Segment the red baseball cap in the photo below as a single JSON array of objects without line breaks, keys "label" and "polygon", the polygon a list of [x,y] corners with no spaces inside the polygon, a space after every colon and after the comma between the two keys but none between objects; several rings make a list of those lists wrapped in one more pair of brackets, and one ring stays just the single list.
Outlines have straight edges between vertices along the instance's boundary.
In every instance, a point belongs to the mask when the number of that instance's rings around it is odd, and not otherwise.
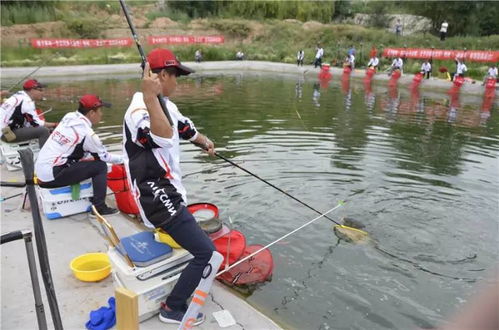
[{"label": "red baseball cap", "polygon": [[46,86],[46,85],[39,82],[35,79],[32,79],[25,81],[23,85],[23,89],[26,90],[30,90],[36,88],[45,88]]},{"label": "red baseball cap", "polygon": [[181,64],[173,52],[167,49],[160,48],[156,48],[149,53],[147,57],[147,60],[150,66],[151,70],[164,68],[171,67],[176,67],[178,70],[178,75],[187,75],[195,72],[195,71]]},{"label": "red baseball cap", "polygon": [[103,101],[97,96],[93,94],[88,94],[84,95],[80,98],[79,103],[82,107],[88,110],[97,109],[95,108],[103,107],[107,107],[107,108],[111,107],[111,104]]}]

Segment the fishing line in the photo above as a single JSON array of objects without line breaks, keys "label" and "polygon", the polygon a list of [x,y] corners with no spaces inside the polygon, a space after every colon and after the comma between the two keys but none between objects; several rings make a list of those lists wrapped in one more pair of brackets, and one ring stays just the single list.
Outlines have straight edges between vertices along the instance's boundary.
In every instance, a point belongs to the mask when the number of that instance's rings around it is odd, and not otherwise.
[{"label": "fishing line", "polygon": [[329,217],[325,216],[328,212],[324,213],[321,212],[309,205],[295,197],[286,192],[285,191],[269,182],[255,174],[244,168],[235,163],[223,156],[218,153],[215,153],[215,157],[216,156],[223,160],[240,169],[270,186],[277,190],[296,201],[324,217],[338,225],[342,225],[340,223]]},{"label": "fishing line", "polygon": [[289,236],[303,228],[309,225],[319,219],[323,217],[327,214],[337,209],[345,204],[345,202],[344,201],[340,201],[336,206],[324,213],[322,213],[318,216],[297,228],[263,247],[251,254],[239,260],[227,268],[218,273],[217,273],[216,277],[226,272],[232,268],[247,260],[257,254]]}]

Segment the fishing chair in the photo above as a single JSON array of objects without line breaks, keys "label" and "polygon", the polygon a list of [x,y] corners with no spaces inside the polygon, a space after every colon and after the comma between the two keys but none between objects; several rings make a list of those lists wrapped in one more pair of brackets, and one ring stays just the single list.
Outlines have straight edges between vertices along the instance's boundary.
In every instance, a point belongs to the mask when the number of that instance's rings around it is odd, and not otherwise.
[{"label": "fishing chair", "polygon": [[141,232],[125,237],[120,240],[113,227],[102,215],[101,216],[93,205],[92,210],[101,226],[108,242],[114,248],[122,255],[129,266],[133,268],[137,266],[140,267],[146,267],[166,259],[172,255],[173,249],[167,244],[158,242],[154,239],[154,235],[152,232],[146,231]]}]

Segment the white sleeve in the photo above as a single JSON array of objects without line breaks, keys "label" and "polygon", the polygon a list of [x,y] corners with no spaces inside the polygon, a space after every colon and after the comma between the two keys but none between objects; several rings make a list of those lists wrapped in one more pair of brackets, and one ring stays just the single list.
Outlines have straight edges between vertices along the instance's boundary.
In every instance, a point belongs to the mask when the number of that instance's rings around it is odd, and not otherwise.
[{"label": "white sleeve", "polygon": [[18,99],[14,96],[11,96],[11,97],[1,104],[0,109],[0,129],[2,129],[8,126],[10,119],[18,103]]},{"label": "white sleeve", "polygon": [[133,130],[132,134],[133,142],[142,147],[148,149],[157,148],[159,147],[170,148],[174,146],[173,139],[161,137],[154,134],[150,129],[150,119],[149,114],[145,108],[139,108],[134,110],[133,110],[130,116],[131,123],[130,130]]},{"label": "white sleeve", "polygon": [[40,119],[36,111],[35,103],[33,101],[29,101],[25,100],[23,103],[22,108],[22,113],[28,115],[28,122],[30,122],[31,126],[44,126],[45,122],[44,120]]},{"label": "white sleeve", "polygon": [[110,154],[102,143],[100,139],[96,133],[92,130],[90,130],[85,139],[83,146],[84,151],[90,152],[94,157],[97,156],[101,160],[105,162],[112,163],[123,163],[123,157],[120,155],[116,155]]}]

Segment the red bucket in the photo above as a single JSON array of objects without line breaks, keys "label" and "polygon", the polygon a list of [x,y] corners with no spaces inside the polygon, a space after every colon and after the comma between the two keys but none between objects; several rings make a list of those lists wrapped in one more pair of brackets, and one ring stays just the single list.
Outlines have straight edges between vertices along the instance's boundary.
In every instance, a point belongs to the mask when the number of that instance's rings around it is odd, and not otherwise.
[{"label": "red bucket", "polygon": [[373,68],[371,67],[367,69],[366,74],[367,77],[372,78],[376,72],[377,71]]},{"label": "red bucket", "polygon": [[129,188],[126,171],[123,164],[113,164],[111,172],[108,173],[107,178],[107,184],[110,189],[114,192],[115,197],[117,206],[120,211],[127,214],[139,214],[139,209],[135,200]]},{"label": "red bucket", "polygon": [[401,76],[401,71],[397,69],[398,70],[393,71],[392,75],[392,79],[399,79]]},{"label": "red bucket", "polygon": [[463,85],[464,81],[464,77],[458,76],[454,78],[454,86],[459,87],[461,87]]},{"label": "red bucket", "polygon": [[[274,266],[272,254],[269,249],[264,249],[255,255],[222,274],[217,278],[229,286],[238,286],[253,285],[258,283],[262,283],[270,279]],[[241,257],[241,259],[263,248],[263,245],[249,245],[244,251]]]},{"label": "red bucket", "polygon": [[488,78],[485,85],[486,89],[495,89],[496,83],[496,78]]},{"label": "red bucket", "polygon": [[123,164],[113,164],[111,171],[107,175],[107,185],[114,193],[129,190],[126,172]]},{"label": "red bucket", "polygon": [[413,83],[417,84],[421,83],[421,82],[423,79],[423,74],[420,72],[415,74],[413,79]]},{"label": "red bucket", "polygon": [[227,258],[229,265],[234,263],[240,259],[246,247],[246,240],[244,235],[240,232],[236,230],[231,230],[228,234],[221,237],[213,241],[217,251],[223,255],[224,259],[220,269],[224,269],[227,263]]},{"label": "red bucket", "polygon": [[120,211],[127,214],[139,214],[139,210],[136,202],[132,195],[130,190],[126,191],[120,192],[115,193],[115,197],[117,206]]}]

